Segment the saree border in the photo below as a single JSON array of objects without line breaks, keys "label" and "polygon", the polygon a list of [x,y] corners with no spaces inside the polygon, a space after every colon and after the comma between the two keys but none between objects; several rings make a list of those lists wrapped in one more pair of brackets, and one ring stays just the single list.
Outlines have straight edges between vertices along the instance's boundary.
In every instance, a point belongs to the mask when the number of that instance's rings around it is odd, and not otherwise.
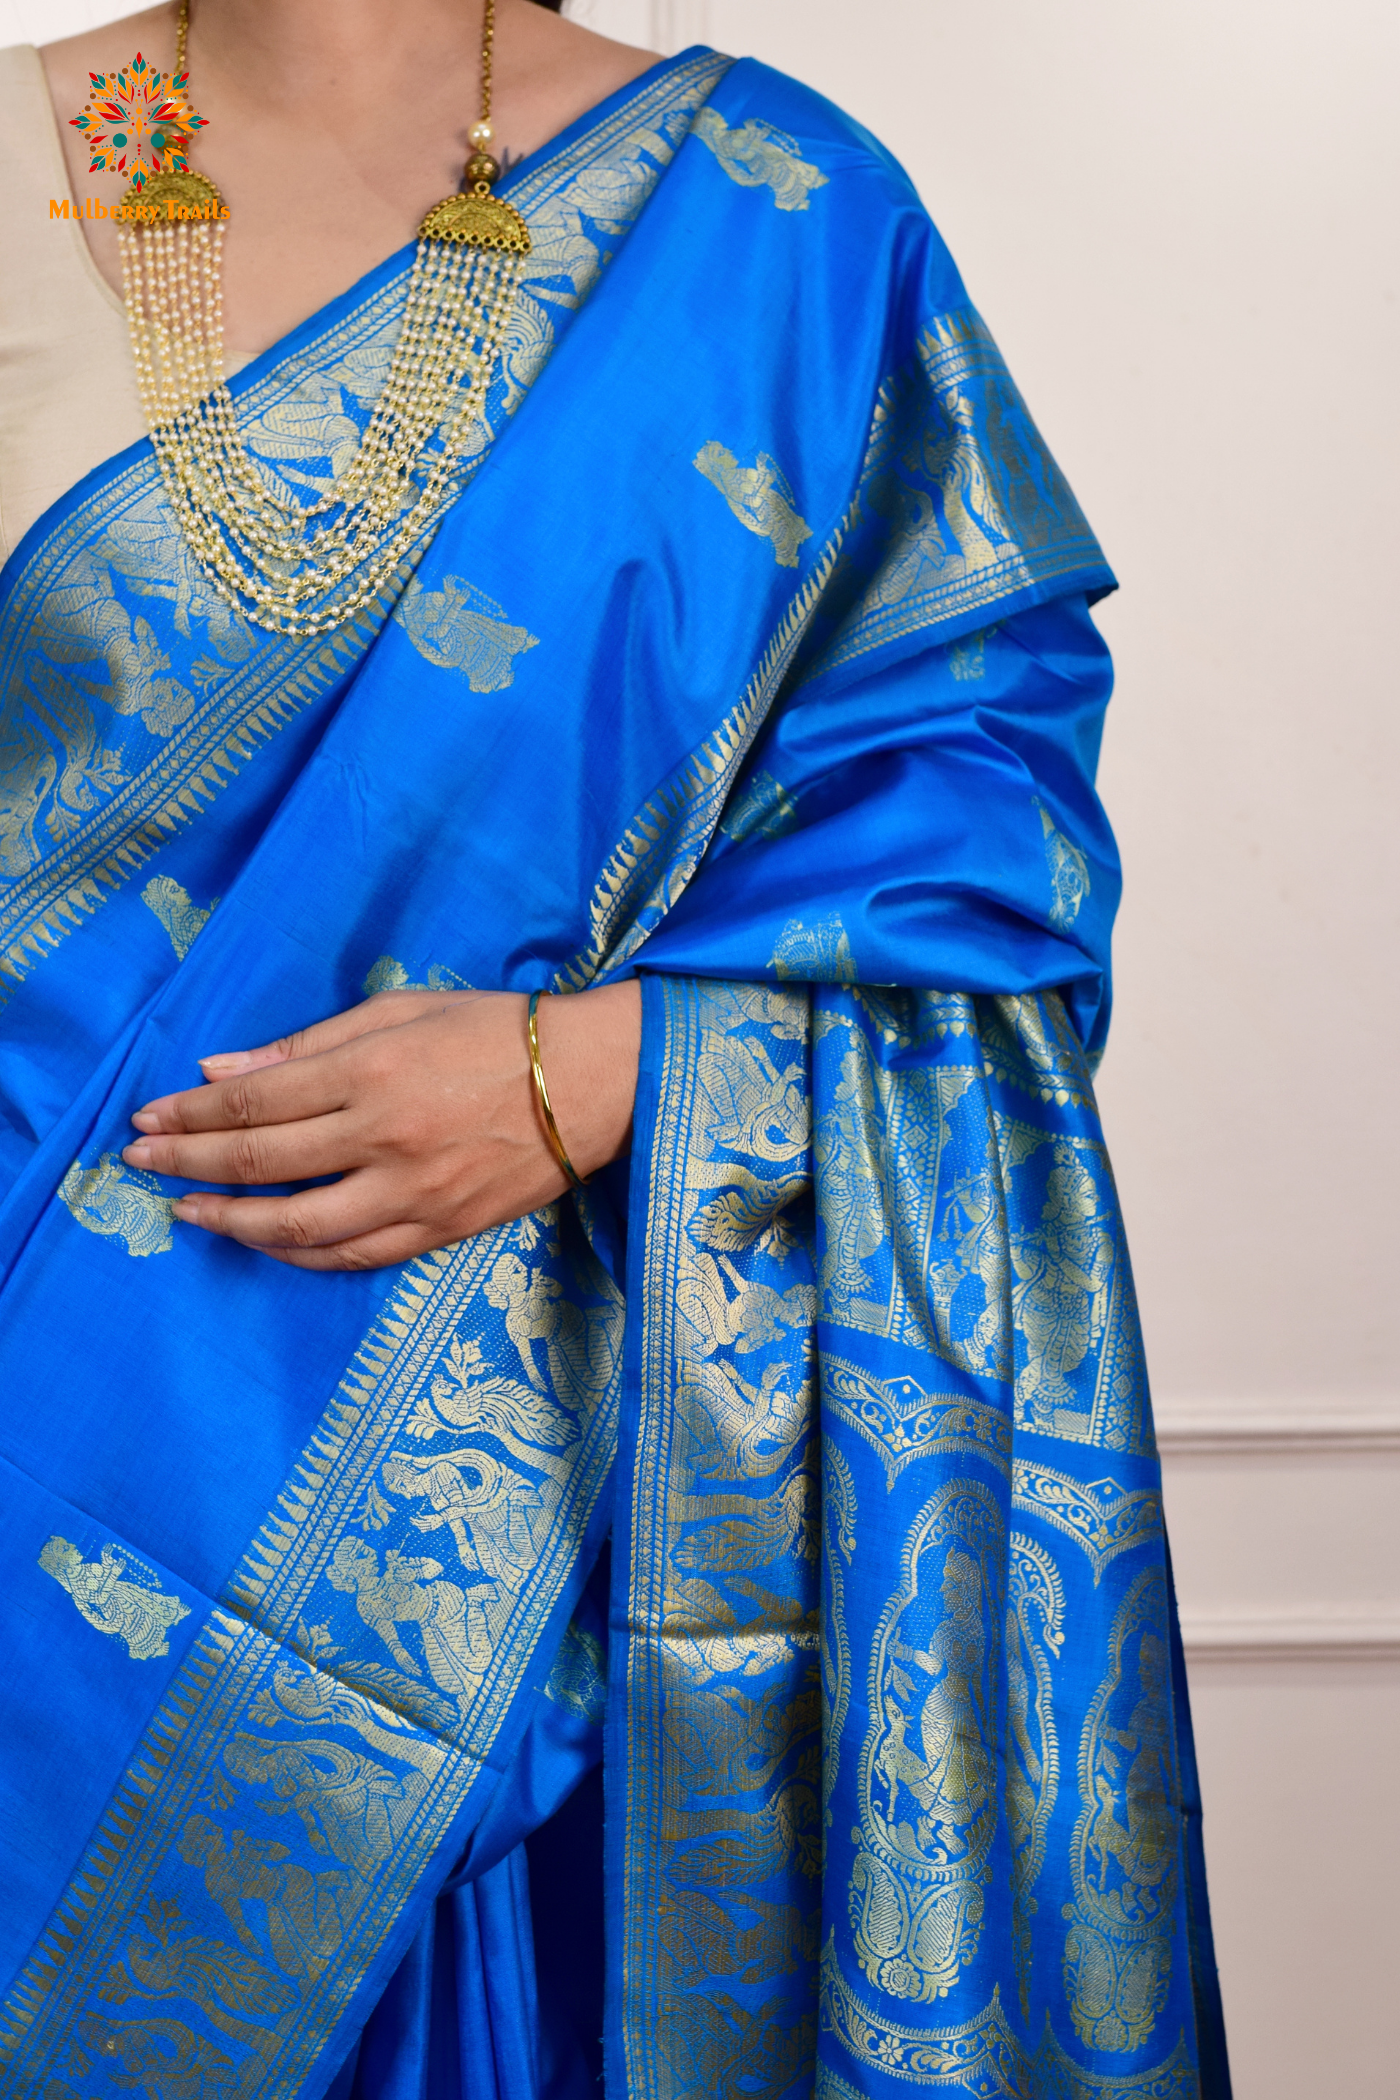
[{"label": "saree border", "polygon": [[1045,443],[986,323],[971,304],[931,315],[919,335],[912,360],[881,385],[853,508],[853,544],[877,517],[891,522],[887,548],[853,608],[805,674],[812,681],[915,634],[951,641],[975,627],[1076,588],[1098,597],[1115,588],[1115,579],[1071,488]]},{"label": "saree border", "polygon": [[638,810],[605,863],[589,903],[589,941],[555,976],[558,990],[584,990],[601,975],[625,967],[681,895],[706,852],[733,783],[764,724],[812,622],[836,564],[848,521],[843,520],[833,533],[809,577],[795,593],[758,660],[741,699]]},{"label": "saree border", "polygon": [[[812,1188],[809,1120],[780,1054],[806,1062],[810,1049],[809,990],[668,975],[645,984],[661,1052],[636,1157],[679,1165],[655,1174],[628,1279],[637,1348],[634,1447],[620,1446],[619,1485],[631,1497],[626,1649],[611,1684],[624,1713],[626,1812],[619,1817],[613,1914],[620,1937],[620,2017],[609,2040],[628,2095],[655,2100],[683,2092],[730,2092],[740,2067],[754,2100],[779,2100],[810,2067],[814,2045],[820,1842],[815,1765],[820,1756],[815,1558],[792,1592],[765,1589],[761,1572],[787,1550],[765,1535],[807,1526],[817,1491],[811,1471],[819,1435],[813,1366],[803,1347],[816,1304],[815,1262],[805,1228],[785,1214]],[[767,1434],[774,1448],[758,1468],[697,1458],[694,1403],[707,1378],[719,1442],[720,1392],[745,1373],[797,1402]],[[786,1251],[774,1265],[754,1238],[725,1257],[724,1309],[740,1333],[699,1339],[709,1254],[703,1210],[724,1190],[740,1190],[781,1232]],[[686,1547],[718,1525],[744,1540],[737,1579],[722,1596]],[[744,1099],[751,1114],[766,1084],[771,1114],[757,1146],[714,1103]],[[746,1876],[737,1887],[681,1857],[710,1845],[743,1858]],[[740,1931],[720,1899],[736,1895],[746,1918],[743,1958],[705,1959],[716,1936]]]},{"label": "saree border", "polygon": [[[978,2096],[978,2100],[1198,2100],[1201,2084],[1183,2034],[1166,2058],[1152,2066],[1116,2074],[1095,2073],[1073,2062],[1046,2024],[1039,2046],[1032,2052],[1019,2040],[1007,2018],[997,1985],[982,2012],[954,2026],[915,2028],[875,2014],[865,2007],[842,1973],[832,1937],[823,1950],[820,1992],[821,2033],[838,2043],[854,2063],[893,2081]],[[866,2100],[828,2062],[818,2061],[816,2080],[817,2100]]]},{"label": "saree border", "polygon": [[[253,2049],[242,2060],[240,2093],[258,2100],[293,2100],[345,2011],[402,1932],[407,1907],[499,1749],[535,1665],[542,1637],[560,1615],[613,1464],[620,1383],[621,1298],[589,1256],[582,1261],[589,1285],[602,1295],[619,1342],[606,1390],[594,1394],[527,1581],[495,1646],[478,1693],[450,1732],[391,1701],[350,1662],[336,1669],[308,1648],[306,1614],[352,1503],[364,1498],[433,1378],[456,1328],[504,1255],[538,1237],[539,1218],[523,1236],[518,1222],[412,1263],[366,1336],[326,1420],[318,1427],[135,1749],[71,1881],[0,2010],[0,2059],[20,2090],[41,2090],[77,2014],[102,1986],[143,1903],[152,1916],[179,1876],[173,1863],[178,1826],[203,1801],[239,1728],[261,1720],[298,1665],[296,1702],[279,1715],[312,1730],[340,1726],[361,1742],[404,1760],[421,1778],[389,1855],[365,1886],[351,1933],[267,2039],[264,2068],[252,2076]],[[208,2014],[195,1977],[187,2002]]]}]

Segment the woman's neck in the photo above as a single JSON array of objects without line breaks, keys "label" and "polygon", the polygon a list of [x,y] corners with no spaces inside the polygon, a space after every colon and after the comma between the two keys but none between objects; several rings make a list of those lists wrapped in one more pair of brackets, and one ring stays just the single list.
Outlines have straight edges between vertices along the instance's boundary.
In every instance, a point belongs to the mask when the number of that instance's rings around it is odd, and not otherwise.
[{"label": "woman's neck", "polygon": [[[372,150],[385,150],[393,137],[403,149],[403,127],[441,109],[470,123],[478,112],[483,0],[396,0],[390,9],[380,0],[205,0],[193,0],[188,48],[192,92],[244,111],[255,102],[274,125],[310,129],[314,134],[361,140]],[[502,76],[509,74],[525,24],[513,21],[521,0],[499,0],[498,64]],[[165,38],[173,55],[175,7],[152,11],[164,17]]]},{"label": "woman's neck", "polygon": [[[188,56],[190,101],[205,119],[190,158],[222,190],[231,212],[225,247],[225,317],[230,350],[255,353],[273,343],[409,239],[426,208],[458,187],[472,123],[480,116],[482,0],[192,0]],[[526,0],[496,0],[493,117],[497,157],[518,160],[653,64],[656,55],[602,39]],[[67,124],[88,96],[88,74],[124,65],[138,52],[165,70],[174,64],[177,7],[168,4],[44,49],[43,55],[75,195],[116,202],[127,178],[88,171],[81,136]],[[121,283],[115,236],[108,222],[83,222],[95,259],[110,283]]]}]

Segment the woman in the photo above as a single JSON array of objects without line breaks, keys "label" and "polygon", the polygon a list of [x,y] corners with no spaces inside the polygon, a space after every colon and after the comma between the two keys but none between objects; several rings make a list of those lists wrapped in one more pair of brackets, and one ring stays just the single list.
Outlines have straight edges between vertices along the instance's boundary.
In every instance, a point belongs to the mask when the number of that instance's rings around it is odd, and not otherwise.
[{"label": "woman", "polygon": [[[5,1024],[4,1390],[7,2090],[32,2095],[560,2095],[615,2094],[897,2095],[910,2081],[974,2093],[1225,2093],[1186,1705],[1131,1280],[1088,1072],[1103,1042],[1116,860],[1091,784],[1109,667],[1086,610],[1112,577],[904,176],[869,136],[791,80],[701,49],[662,63],[512,0],[442,0],[201,0],[181,90],[174,8],[2,63],[10,173],[0,468]],[[138,46],[159,73],[174,144],[211,185],[185,242],[93,142],[63,120]],[[527,235],[466,260],[403,243],[470,154],[465,193]],[[203,227],[227,203],[224,264]]]}]

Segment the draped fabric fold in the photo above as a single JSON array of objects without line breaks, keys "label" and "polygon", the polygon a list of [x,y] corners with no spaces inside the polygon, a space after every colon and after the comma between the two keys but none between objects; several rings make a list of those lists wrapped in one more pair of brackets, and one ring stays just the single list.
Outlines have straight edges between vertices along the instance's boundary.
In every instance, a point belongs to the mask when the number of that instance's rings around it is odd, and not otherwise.
[{"label": "draped fabric fold", "polygon": [[[311,643],[262,634],[212,596],[171,520],[148,445],[113,459],[36,524],[0,577],[0,966],[5,992],[0,1179],[1,1594],[12,1666],[0,1688],[5,2090],[42,2100],[273,2100],[584,2092],[589,2055],[568,2056],[529,1913],[562,1901],[557,1850],[521,1851],[606,1754],[609,2092],[895,2096],[910,2080],[978,2094],[1222,2095],[1209,1942],[1150,1421],[1127,1259],[1088,1071],[1105,1035],[1116,857],[1091,783],[1109,670],[1087,606],[1113,579],[907,180],[858,126],[767,68],[697,50],[656,68],[510,175],[536,245],[463,483],[400,594]],[[265,1040],[396,985],[575,989],[635,971],[644,977],[643,1075],[631,1162],[570,1201],[390,1272],[311,1276],[173,1225],[170,1185],[120,1162],[132,1108],[194,1078],[200,1053]],[[401,317],[409,258],[400,254],[232,383],[252,451],[285,492],[320,495],[372,411]]]},{"label": "draped fabric fold", "polygon": [[1057,995],[965,996],[827,984],[783,989],[672,977],[648,981],[649,1031],[634,1210],[645,1222],[628,1270],[637,1402],[623,1411],[618,1528],[632,1554],[614,1589],[611,1688],[627,1804],[612,1826],[612,1924],[623,1953],[608,2028],[617,2090],[660,2095],[800,2091],[815,2062],[818,2092],[886,2094],[908,2081],[972,2093],[1189,2095],[1221,2091],[1210,1953],[1182,1681],[1173,1682],[1174,1613],[1132,1280],[1086,1061]]}]

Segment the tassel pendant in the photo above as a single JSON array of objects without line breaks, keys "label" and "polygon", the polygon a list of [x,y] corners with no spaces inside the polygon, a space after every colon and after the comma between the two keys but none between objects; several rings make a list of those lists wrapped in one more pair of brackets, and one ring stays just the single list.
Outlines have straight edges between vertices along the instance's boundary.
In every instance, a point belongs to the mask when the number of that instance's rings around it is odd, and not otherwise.
[{"label": "tassel pendant", "polygon": [[419,228],[419,239],[449,241],[526,257],[531,251],[531,239],[526,221],[511,204],[490,194],[483,183],[472,191],[443,199],[428,212]]}]

